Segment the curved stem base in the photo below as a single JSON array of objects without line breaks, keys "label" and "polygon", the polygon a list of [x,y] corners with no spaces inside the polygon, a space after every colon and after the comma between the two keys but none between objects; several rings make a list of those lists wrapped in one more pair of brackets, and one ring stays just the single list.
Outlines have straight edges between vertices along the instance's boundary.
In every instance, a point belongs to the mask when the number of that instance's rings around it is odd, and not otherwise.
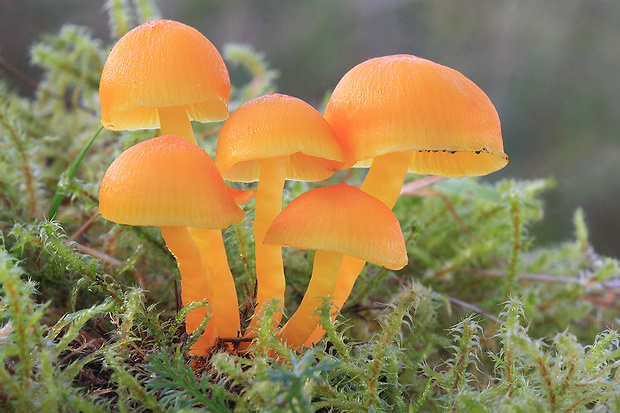
[{"label": "curved stem base", "polygon": [[225,249],[221,231],[190,227],[190,233],[196,244],[200,253],[203,267],[207,268],[212,282],[212,287],[211,308],[215,318],[214,319],[217,330],[221,337],[232,338],[238,338],[240,330],[239,306],[236,289],[233,277],[228,265],[228,261]]},{"label": "curved stem base", "polygon": [[320,250],[316,252],[313,265],[313,271],[305,294],[299,307],[282,329],[280,335],[281,341],[291,348],[297,348],[302,346],[317,327],[319,315],[314,313],[322,304],[324,299],[332,296],[335,288],[338,271],[343,257],[340,253]]},{"label": "curved stem base", "polygon": [[[175,257],[181,276],[181,285],[182,291],[181,296],[183,305],[206,299],[210,301],[212,293],[211,282],[208,274],[203,267],[199,251],[189,232],[186,227],[161,227],[161,232],[168,248]],[[204,333],[192,347],[191,352],[196,355],[206,355],[208,349],[214,345],[218,334],[213,317],[211,318]],[[192,333],[210,312],[209,307],[201,307],[191,310],[186,317],[186,329],[188,333]]]}]

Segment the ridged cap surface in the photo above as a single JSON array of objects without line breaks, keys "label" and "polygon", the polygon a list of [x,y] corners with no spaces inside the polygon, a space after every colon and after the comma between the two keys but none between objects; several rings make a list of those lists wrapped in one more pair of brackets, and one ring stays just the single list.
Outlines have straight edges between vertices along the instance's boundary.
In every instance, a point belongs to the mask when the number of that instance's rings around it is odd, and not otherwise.
[{"label": "ridged cap surface", "polygon": [[100,93],[102,124],[107,128],[113,130],[128,130],[160,127],[156,107],[184,106],[187,111],[190,119],[204,122],[225,120],[228,115],[228,103],[230,91],[230,82],[227,69],[220,54],[210,41],[194,28],[175,21],[161,20],[143,24],[130,31],[117,42],[107,59],[102,74],[100,85]]},{"label": "ridged cap surface", "polygon": [[287,156],[287,179],[314,181],[326,179],[341,167],[343,158],[342,151],[330,126],[320,113],[310,105],[297,98],[280,94],[270,94],[248,101],[233,112],[224,124],[219,134],[215,161],[223,176],[228,180],[248,182],[258,180],[259,172],[259,162],[264,159],[282,156]]},{"label": "ridged cap surface", "polygon": [[345,168],[352,166],[367,166],[373,157],[391,152],[414,151],[409,171],[426,174],[436,174],[454,177],[484,175],[502,168],[507,164],[508,158],[504,152],[499,118],[495,108],[485,93],[469,79],[457,71],[422,58],[408,55],[395,55],[370,59],[358,65],[345,74],[334,90],[325,111],[325,116],[342,145],[345,158]]},{"label": "ridged cap surface", "polygon": [[324,250],[336,252],[362,259],[369,262],[395,270],[403,268],[408,262],[405,245],[400,224],[391,209],[377,199],[355,187],[343,184],[314,189],[299,196],[288,204],[272,223],[265,237],[265,243],[312,250]]},{"label": "ridged cap surface", "polygon": [[121,224],[151,226],[187,226],[217,229],[222,229],[245,218],[244,212],[239,208],[211,158],[203,149],[177,136],[169,135],[143,141],[123,152],[110,166],[104,175],[99,193],[99,211],[104,218]]}]

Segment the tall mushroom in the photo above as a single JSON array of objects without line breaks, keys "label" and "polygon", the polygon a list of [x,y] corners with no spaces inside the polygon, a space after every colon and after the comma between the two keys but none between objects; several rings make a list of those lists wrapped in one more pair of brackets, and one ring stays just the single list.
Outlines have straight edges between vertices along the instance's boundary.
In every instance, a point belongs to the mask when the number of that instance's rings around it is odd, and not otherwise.
[{"label": "tall mushroom", "polygon": [[[222,57],[210,41],[194,28],[178,22],[169,20],[158,20],[141,25],[128,32],[116,43],[106,61],[101,77],[100,92],[102,125],[111,130],[145,129],[161,127],[161,135],[177,135],[197,145],[190,120],[203,122],[222,121],[228,117],[228,105],[230,90],[230,82],[228,72]],[[214,287],[219,295],[236,297],[234,282],[229,268],[221,235],[199,229],[190,232],[199,247],[204,264],[211,267],[211,272],[218,283]],[[236,336],[239,330],[239,322],[221,325],[223,336]],[[218,312],[233,314],[238,312],[238,303],[236,299],[223,302],[228,306]]]},{"label": "tall mushroom", "polygon": [[[234,322],[235,314],[216,312],[222,306],[219,301],[227,298],[213,293],[207,269],[203,267],[199,250],[190,235],[187,227],[215,229],[220,230],[243,219],[245,215],[235,202],[214,163],[205,151],[177,136],[169,135],[144,141],[126,150],[108,168],[103,178],[99,193],[99,211],[104,218],[121,224],[159,226],[166,244],[177,260],[182,280],[182,301],[184,305],[207,298],[210,302],[216,318],[222,324]],[[211,347],[218,335],[215,323],[210,322],[207,331],[191,349],[196,354],[205,354],[207,348]],[[197,308],[188,313],[186,323],[188,332],[193,332],[203,319],[207,312],[206,308]]]},{"label": "tall mushroom", "polygon": [[265,237],[265,243],[304,249],[316,250],[312,275],[306,292],[299,307],[281,330],[281,340],[291,347],[296,348],[304,344],[318,324],[318,315],[312,315],[321,304],[323,298],[335,294],[338,270],[343,256],[350,256],[395,270],[403,268],[407,262],[406,248],[399,222],[391,209],[379,200],[352,186],[341,184],[328,187],[313,189],[299,196],[289,203],[272,223]]},{"label": "tall mushroom", "polygon": [[[345,158],[344,168],[371,165],[361,188],[382,201],[391,209],[395,204],[405,177],[408,172],[456,177],[485,175],[500,169],[508,163],[508,156],[504,153],[499,117],[491,101],[481,89],[461,73],[425,59],[409,55],[394,55],[370,59],[358,65],[345,74],[336,87],[329,101],[324,114],[342,146]],[[359,273],[364,265],[364,261],[347,257],[343,261],[338,278],[338,295],[333,299],[338,307],[344,303]],[[310,339],[316,341],[323,333],[318,330]]]},{"label": "tall mushroom", "polygon": [[[256,195],[254,227],[257,287],[257,306],[254,314],[261,310],[262,305],[274,299],[284,303],[285,281],[280,247],[263,244],[264,235],[272,221],[282,209],[282,191],[286,179],[312,181],[325,180],[342,166],[342,152],[329,125],[318,111],[300,99],[280,94],[272,94],[257,98],[245,103],[232,113],[221,129],[218,140],[215,162],[225,179],[244,182],[259,181]],[[282,318],[279,312],[276,316],[277,323]]]}]

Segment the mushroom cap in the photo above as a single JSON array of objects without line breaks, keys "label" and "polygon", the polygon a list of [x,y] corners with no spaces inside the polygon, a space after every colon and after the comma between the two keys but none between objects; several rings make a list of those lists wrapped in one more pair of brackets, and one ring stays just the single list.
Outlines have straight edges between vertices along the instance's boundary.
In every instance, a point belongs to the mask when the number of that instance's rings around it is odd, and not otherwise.
[{"label": "mushroom cap", "polygon": [[332,251],[362,259],[369,262],[395,270],[403,268],[408,262],[404,240],[400,225],[392,210],[376,198],[357,188],[344,184],[310,190],[291,201],[275,219],[266,234],[264,243],[304,249]]},{"label": "mushroom cap", "polygon": [[316,181],[328,178],[342,166],[343,154],[338,142],[329,124],[315,108],[298,98],[280,94],[270,94],[248,101],[233,112],[224,124],[219,134],[215,161],[225,179],[248,182],[258,180],[259,174],[259,164],[262,159],[287,156],[286,179]]},{"label": "mushroom cap", "polygon": [[456,177],[488,174],[504,167],[509,160],[504,152],[499,118],[495,108],[484,92],[469,79],[457,71],[422,58],[408,55],[395,55],[370,59],[358,65],[345,74],[336,87],[329,101],[324,115],[332,127],[343,148],[345,156],[345,168],[353,166],[368,166],[375,156],[397,151],[414,151],[409,170],[416,173],[435,174]]},{"label": "mushroom cap", "polygon": [[159,226],[188,226],[215,229],[222,229],[243,219],[245,214],[237,205],[214,163],[206,152],[198,146],[174,135],[166,135],[141,142],[123,152],[110,166],[104,175],[99,193],[99,211],[104,218],[114,222],[130,225]]},{"label": "mushroom cap", "polygon": [[159,127],[159,120],[156,109],[160,107],[185,107],[190,119],[204,122],[225,120],[228,115],[228,103],[230,91],[230,82],[227,69],[220,54],[210,41],[194,28],[175,21],[161,20],[146,23],[135,28],[127,33],[116,43],[107,59],[102,73],[100,85],[101,116],[104,127],[113,130],[146,129]]}]

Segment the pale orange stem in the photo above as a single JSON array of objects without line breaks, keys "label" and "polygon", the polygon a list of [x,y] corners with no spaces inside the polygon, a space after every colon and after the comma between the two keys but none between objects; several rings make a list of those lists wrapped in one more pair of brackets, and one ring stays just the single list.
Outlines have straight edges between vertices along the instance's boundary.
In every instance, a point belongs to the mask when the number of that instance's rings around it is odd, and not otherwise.
[{"label": "pale orange stem", "polygon": [[[181,297],[184,306],[204,299],[210,301],[212,296],[211,285],[208,272],[203,267],[199,251],[189,232],[186,227],[161,227],[161,232],[167,246],[175,257],[181,276],[181,286],[182,290]],[[212,316],[204,333],[192,347],[191,352],[196,355],[206,355],[208,349],[213,346],[218,335],[215,322]],[[186,329],[188,333],[192,333],[210,312],[209,307],[200,307],[190,311],[186,317]]]},{"label": "pale orange stem", "polygon": [[218,332],[221,337],[232,338],[238,337],[240,329],[240,322],[238,301],[237,294],[233,277],[229,267],[221,231],[201,228],[190,228],[190,233],[196,244],[200,253],[203,267],[208,269],[212,283],[212,287],[211,308],[215,318],[215,324]]},{"label": "pale orange stem", "polygon": [[197,144],[197,143],[187,111],[184,107],[180,106],[174,107],[165,107],[157,108],[157,110],[160,122],[161,135],[175,135],[185,139],[193,144]]},{"label": "pale orange stem", "polygon": [[[279,300],[280,304],[284,306],[285,279],[281,251],[281,247],[263,243],[265,235],[272,222],[282,209],[282,193],[286,176],[286,157],[278,157],[260,161],[260,171],[259,182],[256,194],[254,228],[257,289],[256,306],[253,317],[245,335],[247,337],[253,337],[253,331],[258,321],[256,315],[260,313],[263,306],[274,300]],[[273,324],[277,327],[283,314],[279,311],[274,313]],[[248,345],[241,345],[242,349],[246,349]]]},{"label": "pale orange stem", "polygon": [[333,296],[336,285],[336,281],[339,267],[343,257],[341,253],[320,250],[316,252],[313,265],[313,272],[305,294],[299,307],[282,329],[280,335],[281,341],[292,348],[297,348],[303,345],[318,325],[319,316],[314,312],[321,306],[323,298]]}]

